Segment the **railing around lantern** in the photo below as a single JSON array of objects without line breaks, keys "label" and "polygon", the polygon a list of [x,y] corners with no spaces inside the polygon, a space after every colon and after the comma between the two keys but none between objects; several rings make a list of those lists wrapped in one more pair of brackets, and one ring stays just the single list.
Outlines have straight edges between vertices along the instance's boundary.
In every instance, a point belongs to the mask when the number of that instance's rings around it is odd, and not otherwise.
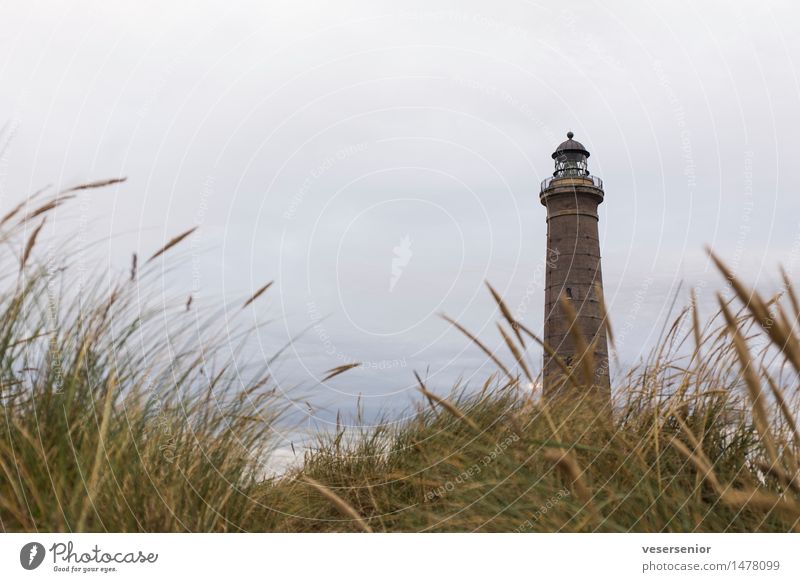
[{"label": "railing around lantern", "polygon": [[591,180],[593,186],[603,189],[603,183],[602,179],[598,177],[593,175],[579,176],[571,176],[567,175],[565,176],[549,177],[541,182],[540,192],[542,192],[549,187],[554,180],[566,179],[570,178],[577,179],[582,179]]}]

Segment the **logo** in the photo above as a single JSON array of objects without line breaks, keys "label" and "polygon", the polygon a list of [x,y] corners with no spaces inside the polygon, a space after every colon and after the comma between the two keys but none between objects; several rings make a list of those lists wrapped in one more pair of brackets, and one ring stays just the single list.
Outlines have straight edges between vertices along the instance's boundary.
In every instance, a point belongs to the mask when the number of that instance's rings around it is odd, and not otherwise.
[{"label": "logo", "polygon": [[391,276],[389,286],[389,291],[392,292],[395,286],[401,277],[404,269],[409,263],[413,255],[411,248],[411,240],[409,235],[405,235],[400,241],[398,245],[393,248],[393,256],[391,264]]},{"label": "logo", "polygon": [[40,566],[45,557],[45,549],[43,545],[37,542],[30,542],[23,546],[20,552],[20,562],[23,568],[27,570],[33,570]]}]

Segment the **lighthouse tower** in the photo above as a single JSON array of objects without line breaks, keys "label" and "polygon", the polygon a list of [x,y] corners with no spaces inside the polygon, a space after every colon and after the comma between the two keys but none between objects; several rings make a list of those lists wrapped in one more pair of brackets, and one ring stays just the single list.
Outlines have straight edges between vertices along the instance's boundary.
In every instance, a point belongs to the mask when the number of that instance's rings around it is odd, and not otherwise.
[{"label": "lighthouse tower", "polygon": [[[575,370],[575,377],[585,381],[581,367],[588,351],[594,367],[593,385],[588,388],[610,397],[608,366],[608,347],[601,303],[602,281],[598,226],[598,207],[605,197],[601,178],[589,174],[587,158],[591,155],[581,143],[573,139],[573,132],[568,132],[566,141],[558,145],[552,156],[555,162],[555,170],[552,176],[541,183],[540,200],[547,210],[547,241],[545,297],[544,340],[567,366]],[[543,374],[545,396],[556,396],[572,385],[564,382],[564,368],[545,352]],[[572,304],[575,314],[574,324],[577,329],[570,330],[572,318],[561,303],[562,296]],[[585,342],[574,342],[575,330]],[[585,343],[587,349],[580,348]]]}]

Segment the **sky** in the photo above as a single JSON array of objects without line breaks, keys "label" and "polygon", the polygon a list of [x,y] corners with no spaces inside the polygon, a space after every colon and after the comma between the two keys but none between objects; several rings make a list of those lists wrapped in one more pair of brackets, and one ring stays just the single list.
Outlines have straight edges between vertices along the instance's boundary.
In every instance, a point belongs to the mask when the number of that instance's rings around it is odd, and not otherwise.
[{"label": "sky", "polygon": [[[126,175],[127,182],[104,191],[87,191],[73,214],[65,213],[48,235],[85,246],[84,261],[100,271],[125,273],[133,251],[145,257],[181,231],[199,226],[162,278],[163,308],[180,311],[190,293],[196,311],[222,309],[225,317],[266,325],[238,357],[261,362],[292,340],[274,370],[282,388],[304,391],[297,412],[309,426],[324,426],[357,406],[395,416],[417,398],[414,370],[423,375],[432,389],[445,395],[457,379],[479,386],[491,370],[484,355],[440,317],[454,317],[490,345],[499,346],[498,313],[484,284],[491,281],[519,319],[537,331],[542,328],[546,214],[539,202],[539,183],[553,172],[550,155],[569,129],[590,150],[589,169],[606,183],[599,221],[605,289],[622,367],[637,362],[656,342],[673,302],[685,305],[694,287],[707,314],[724,283],[709,264],[704,248],[712,247],[750,284],[776,289],[781,263],[795,276],[800,262],[800,138],[800,87],[795,60],[800,57],[800,11],[793,2],[711,1],[496,2],[450,1],[70,2],[0,1],[0,211],[47,185],[62,186]],[[270,279],[276,284],[242,315],[239,305]],[[326,369],[357,361],[362,367],[322,383]]]}]

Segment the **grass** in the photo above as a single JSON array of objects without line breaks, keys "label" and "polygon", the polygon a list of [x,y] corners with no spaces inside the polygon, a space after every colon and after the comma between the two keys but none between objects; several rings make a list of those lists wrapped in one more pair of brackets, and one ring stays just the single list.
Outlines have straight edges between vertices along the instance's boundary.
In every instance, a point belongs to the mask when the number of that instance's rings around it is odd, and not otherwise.
[{"label": "grass", "polygon": [[0,526],[6,531],[238,531],[253,507],[248,492],[259,479],[258,464],[268,448],[270,427],[278,411],[265,370],[245,380],[235,375],[225,346],[206,339],[223,336],[224,322],[166,315],[165,310],[142,304],[142,291],[154,282],[158,257],[186,238],[186,233],[166,243],[140,271],[135,260],[130,274],[115,280],[99,280],[97,287],[70,292],[76,275],[49,259],[37,265],[32,258],[41,221],[29,235],[31,220],[40,221],[72,195],[64,193],[19,207],[3,219],[4,264],[9,265],[20,248],[20,274],[0,292]]},{"label": "grass", "polygon": [[[566,399],[542,399],[528,388],[540,382],[529,354],[541,341],[510,312],[493,288],[500,318],[498,325],[509,353],[495,353],[463,327],[458,327],[495,362],[498,370],[479,391],[429,385],[418,375],[420,402],[407,421],[319,435],[301,465],[280,476],[265,479],[262,465],[274,442],[270,432],[282,411],[266,366],[244,378],[230,357],[237,347],[217,340],[230,323],[221,315],[198,321],[143,299],[142,290],[155,283],[156,268],[192,231],[178,235],[118,280],[110,279],[78,294],[62,291],[73,278],[69,266],[36,256],[44,221],[82,188],[107,186],[114,181],[87,185],[21,205],[0,219],[4,264],[18,264],[18,273],[7,275],[0,292],[0,526],[3,531],[620,531],[799,531],[800,518],[800,435],[797,424],[800,363],[800,303],[787,276],[778,295],[767,298],[747,288],[714,258],[734,292],[707,321],[700,317],[695,300],[679,314],[649,358],[615,383],[611,403],[584,387],[594,365],[588,357],[573,370],[563,365]],[[242,304],[264,300],[268,283]],[[346,366],[329,371],[331,376],[348,372]]]}]

